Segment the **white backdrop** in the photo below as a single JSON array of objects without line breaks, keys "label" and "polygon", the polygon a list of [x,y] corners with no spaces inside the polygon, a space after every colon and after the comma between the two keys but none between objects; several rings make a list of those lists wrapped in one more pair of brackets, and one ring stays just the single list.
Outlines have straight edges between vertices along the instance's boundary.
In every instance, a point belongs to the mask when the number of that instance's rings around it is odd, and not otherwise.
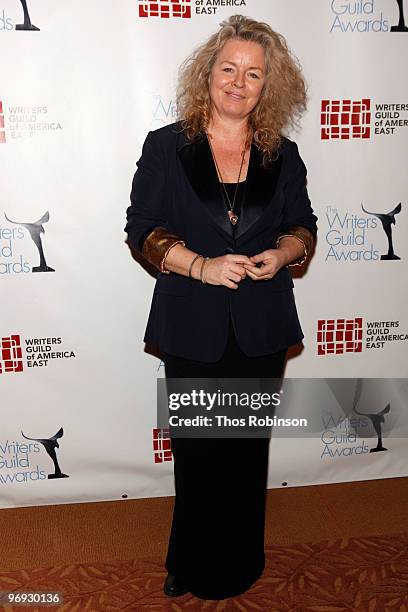
[{"label": "white backdrop", "polygon": [[[343,0],[236,0],[124,1],[120,2],[28,0],[31,21],[40,31],[15,29],[24,19],[19,0],[0,0],[0,45],[2,64],[0,99],[0,284],[1,288],[0,351],[0,507],[173,495],[172,463],[166,440],[154,444],[156,377],[162,375],[159,359],[146,353],[142,342],[154,281],[130,256],[123,232],[132,176],[147,132],[175,120],[174,91],[178,66],[194,47],[216,30],[221,20],[237,12],[265,21],[284,35],[303,66],[309,86],[309,107],[300,132],[293,135],[308,169],[309,194],[319,219],[319,243],[306,276],[295,280],[295,292],[305,337],[303,350],[288,362],[287,377],[325,377],[406,378],[408,337],[407,290],[407,189],[404,168],[408,122],[408,88],[404,74],[408,33],[389,31],[400,19],[396,0],[374,0],[362,3]],[[269,485],[275,487],[407,475],[407,441],[390,428],[384,452],[357,451],[365,442],[332,435],[328,453],[323,439],[272,440]],[[385,215],[402,203],[392,225],[393,248],[399,260],[379,260],[389,249],[381,219],[362,210]],[[391,399],[399,389],[397,380],[389,393],[392,414],[399,410],[399,423],[404,422],[403,403]],[[351,138],[336,138],[337,116],[345,133],[351,129]],[[350,338],[343,344],[340,321],[348,321]],[[322,105],[331,109],[328,125],[322,126]],[[169,10],[169,19],[151,14],[155,7]],[[337,330],[333,343],[326,329],[332,325]],[[40,262],[39,235],[45,258]],[[371,438],[366,448],[375,447],[377,438]],[[47,449],[56,454],[57,470]],[[58,446],[50,439],[59,431]]]}]

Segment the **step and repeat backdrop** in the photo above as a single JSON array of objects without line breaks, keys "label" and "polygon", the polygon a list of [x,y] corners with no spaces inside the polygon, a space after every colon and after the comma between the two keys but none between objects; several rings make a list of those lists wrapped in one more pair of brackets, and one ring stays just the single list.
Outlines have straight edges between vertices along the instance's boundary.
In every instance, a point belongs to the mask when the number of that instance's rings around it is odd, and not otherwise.
[{"label": "step and repeat backdrop", "polygon": [[[221,21],[236,12],[264,21],[283,34],[302,64],[309,88],[309,105],[299,131],[288,135],[297,142],[308,171],[308,190],[319,221],[319,237],[315,255],[305,274],[295,279],[295,294],[306,340],[287,363],[288,378],[358,378],[358,394],[350,392],[351,411],[331,413],[327,407],[304,401],[305,410],[321,416],[321,432],[309,438],[271,438],[269,487],[291,486],[407,475],[408,450],[404,433],[408,428],[406,380],[408,351],[407,270],[408,190],[405,173],[408,129],[408,85],[406,75],[408,36],[403,0],[142,0],[102,1],[0,0],[0,48],[2,60],[0,84],[0,411],[0,507],[7,507],[173,495],[172,459],[167,431],[156,427],[156,379],[164,376],[161,359],[146,351],[142,341],[155,279],[132,258],[123,233],[132,177],[147,133],[176,120],[175,89],[178,67],[191,50],[216,30]],[[364,386],[384,378],[376,393],[364,394]],[[366,428],[352,426],[355,418]]]}]

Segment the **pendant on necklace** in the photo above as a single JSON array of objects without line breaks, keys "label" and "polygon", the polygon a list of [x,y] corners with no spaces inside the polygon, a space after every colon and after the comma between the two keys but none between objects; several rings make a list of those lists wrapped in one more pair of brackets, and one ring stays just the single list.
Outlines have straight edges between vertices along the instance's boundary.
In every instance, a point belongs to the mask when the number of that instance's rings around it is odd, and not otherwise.
[{"label": "pendant on necklace", "polygon": [[236,225],[236,224],[238,220],[238,216],[233,211],[229,210],[228,213],[229,218],[232,225]]}]

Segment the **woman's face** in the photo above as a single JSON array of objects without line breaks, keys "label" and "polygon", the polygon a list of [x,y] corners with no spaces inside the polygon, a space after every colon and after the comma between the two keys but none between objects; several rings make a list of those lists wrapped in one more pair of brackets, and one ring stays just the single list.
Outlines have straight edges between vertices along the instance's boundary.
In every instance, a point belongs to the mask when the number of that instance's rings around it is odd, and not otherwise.
[{"label": "woman's face", "polygon": [[263,47],[258,43],[234,39],[226,43],[219,53],[210,74],[209,90],[212,107],[221,118],[242,119],[248,116],[259,100],[265,80],[265,57]]}]

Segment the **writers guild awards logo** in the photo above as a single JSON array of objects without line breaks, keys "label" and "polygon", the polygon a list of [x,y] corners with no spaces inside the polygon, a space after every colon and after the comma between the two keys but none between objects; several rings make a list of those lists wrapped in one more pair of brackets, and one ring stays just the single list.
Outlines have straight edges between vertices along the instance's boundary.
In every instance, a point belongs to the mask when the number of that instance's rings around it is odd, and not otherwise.
[{"label": "writers guild awards logo", "polygon": [[14,221],[8,218],[6,214],[5,215],[6,220],[10,223],[19,225],[27,229],[32,239],[38,250],[40,259],[39,266],[33,267],[31,272],[54,272],[55,270],[47,265],[45,257],[42,243],[41,234],[45,233],[43,225],[49,221],[50,216],[48,210],[42,218],[37,221],[33,223],[22,223]]},{"label": "writers guild awards logo", "polygon": [[22,24],[16,24],[15,29],[18,30],[35,31],[39,31],[40,29],[34,25],[32,23],[30,18],[27,4],[26,0],[20,0],[21,3],[23,8],[24,18],[24,23]]},{"label": "writers guild awards logo", "polygon": [[28,437],[21,431],[23,437],[29,440],[37,441],[43,445],[47,453],[53,461],[54,465],[54,474],[48,474],[48,479],[66,478],[70,476],[62,473],[60,468],[58,462],[55,449],[59,448],[58,439],[63,436],[63,428],[60,428],[58,432],[55,435],[48,439],[37,439]]},{"label": "writers guild awards logo", "polygon": [[407,32],[408,28],[405,24],[403,5],[403,0],[396,0],[398,5],[399,13],[399,20],[398,25],[392,26],[391,28],[391,32]]},{"label": "writers guild awards logo", "polygon": [[400,213],[402,206],[400,202],[393,210],[388,213],[380,214],[367,211],[362,205],[362,210],[367,214],[377,217],[381,222],[383,228],[388,240],[388,253],[381,256],[380,260],[400,260],[400,257],[394,253],[392,237],[392,225],[395,225],[395,215]]}]

